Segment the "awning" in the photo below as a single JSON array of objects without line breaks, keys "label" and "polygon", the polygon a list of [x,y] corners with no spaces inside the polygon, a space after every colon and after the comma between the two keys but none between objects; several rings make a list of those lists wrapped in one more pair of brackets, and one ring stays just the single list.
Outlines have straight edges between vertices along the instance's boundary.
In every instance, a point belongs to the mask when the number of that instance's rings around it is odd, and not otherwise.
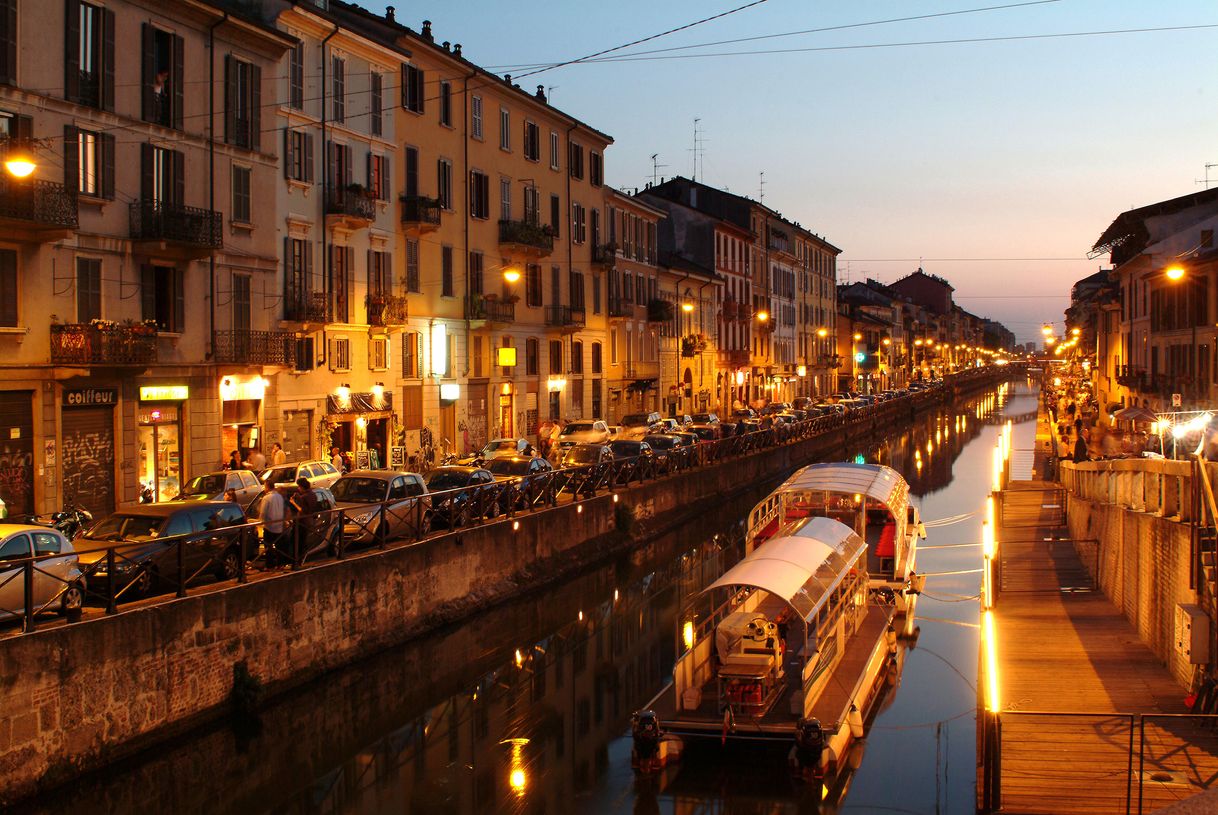
[{"label": "awning", "polygon": [[838,521],[816,516],[792,535],[768,540],[712,584],[705,591],[726,587],[746,586],[763,590],[785,601],[806,621],[811,618],[828,598],[866,547],[866,543],[848,527]]},{"label": "awning", "polygon": [[884,504],[891,511],[901,511],[907,502],[909,490],[907,482],[892,468],[882,465],[839,462],[809,465],[794,473],[777,491],[782,492],[797,490],[814,490],[865,495]]},{"label": "awning", "polygon": [[1113,419],[1137,422],[1153,422],[1157,420],[1157,415],[1152,411],[1146,408],[1138,406],[1130,406],[1117,411],[1113,415]]}]

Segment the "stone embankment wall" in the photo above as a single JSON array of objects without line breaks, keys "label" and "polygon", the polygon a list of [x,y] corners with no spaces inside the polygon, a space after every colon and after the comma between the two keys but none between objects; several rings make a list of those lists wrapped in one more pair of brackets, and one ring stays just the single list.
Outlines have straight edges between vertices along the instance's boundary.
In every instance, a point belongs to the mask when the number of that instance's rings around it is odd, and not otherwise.
[{"label": "stone embankment wall", "polygon": [[1124,460],[1078,464],[1063,462],[1061,478],[1067,489],[1067,526],[1076,548],[1100,589],[1118,606],[1146,643],[1184,687],[1193,680],[1193,667],[1176,651],[1174,629],[1177,604],[1198,604],[1198,593],[1190,587],[1191,528],[1191,466],[1189,462],[1154,460]]},{"label": "stone embankment wall", "polygon": [[[273,694],[309,681],[321,674],[383,650],[421,632],[458,619],[638,545],[639,539],[617,531],[619,505],[629,509],[647,536],[687,521],[723,499],[779,477],[853,442],[882,437],[911,416],[912,406],[898,401],[880,406],[873,416],[848,428],[619,491],[617,503],[611,494],[530,514],[495,522],[381,552],[375,551],[242,585],[235,585],[0,641],[0,804],[25,797],[145,748],[229,709],[236,664],[241,663]],[[987,387],[1005,377],[974,376],[953,386],[944,398]],[[920,408],[940,404],[929,399]]]}]

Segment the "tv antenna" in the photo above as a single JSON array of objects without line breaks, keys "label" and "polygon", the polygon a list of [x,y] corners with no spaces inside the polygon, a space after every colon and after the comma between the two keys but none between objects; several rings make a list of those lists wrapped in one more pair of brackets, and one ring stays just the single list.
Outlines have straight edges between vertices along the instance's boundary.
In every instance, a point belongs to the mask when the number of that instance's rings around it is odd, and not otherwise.
[{"label": "tv antenna", "polygon": [[546,93],[546,97],[548,102],[552,105],[553,94],[554,90],[556,90],[558,86],[547,86]]},{"label": "tv antenna", "polygon": [[759,174],[759,203],[763,203],[764,201],[765,180],[764,176],[765,174],[763,170]]},{"label": "tv antenna", "polygon": [[692,176],[694,181],[698,181],[700,163],[704,172],[704,149],[705,141],[700,126],[701,118],[695,118],[693,122],[694,126],[692,155],[693,153],[693,171]]},{"label": "tv antenna", "polygon": [[1205,179],[1195,179],[1195,183],[1200,183],[1204,184],[1206,190],[1211,182],[1210,175],[1210,170],[1218,166],[1218,163],[1208,163],[1204,165],[1205,173]]},{"label": "tv antenna", "polygon": [[670,165],[658,163],[658,153],[650,155],[653,166],[652,183],[653,187],[658,185],[658,169],[667,167]]}]

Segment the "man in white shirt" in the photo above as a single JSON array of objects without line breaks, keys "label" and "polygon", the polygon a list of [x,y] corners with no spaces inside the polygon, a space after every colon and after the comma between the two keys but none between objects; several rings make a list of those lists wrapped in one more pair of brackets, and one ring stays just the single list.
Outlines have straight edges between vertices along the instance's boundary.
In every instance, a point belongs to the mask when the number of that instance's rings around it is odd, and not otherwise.
[{"label": "man in white shirt", "polygon": [[282,494],[269,483],[265,483],[263,493],[263,497],[259,510],[259,516],[263,526],[263,542],[265,554],[265,563],[268,568],[278,565],[282,556],[279,550],[279,545],[284,536],[286,508],[285,500]]},{"label": "man in white shirt", "polygon": [[249,469],[255,472],[260,472],[265,469],[267,465],[267,461],[266,457],[259,448],[253,448],[249,454],[247,463]]}]

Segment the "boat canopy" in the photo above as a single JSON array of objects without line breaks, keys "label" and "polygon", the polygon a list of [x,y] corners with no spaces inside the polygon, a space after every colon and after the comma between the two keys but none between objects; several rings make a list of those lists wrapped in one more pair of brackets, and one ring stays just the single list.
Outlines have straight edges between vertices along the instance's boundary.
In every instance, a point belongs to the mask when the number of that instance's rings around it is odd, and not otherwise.
[{"label": "boat canopy", "polygon": [[866,543],[851,529],[838,521],[823,517],[813,517],[792,535],[767,540],[765,545],[757,548],[704,591],[725,587],[745,586],[763,590],[783,600],[795,610],[805,622],[810,621],[866,549]]},{"label": "boat canopy", "polygon": [[890,466],[842,462],[810,465],[799,470],[784,482],[777,492],[804,490],[862,494],[882,503],[896,514],[904,507],[908,499],[909,488],[907,482]]}]

